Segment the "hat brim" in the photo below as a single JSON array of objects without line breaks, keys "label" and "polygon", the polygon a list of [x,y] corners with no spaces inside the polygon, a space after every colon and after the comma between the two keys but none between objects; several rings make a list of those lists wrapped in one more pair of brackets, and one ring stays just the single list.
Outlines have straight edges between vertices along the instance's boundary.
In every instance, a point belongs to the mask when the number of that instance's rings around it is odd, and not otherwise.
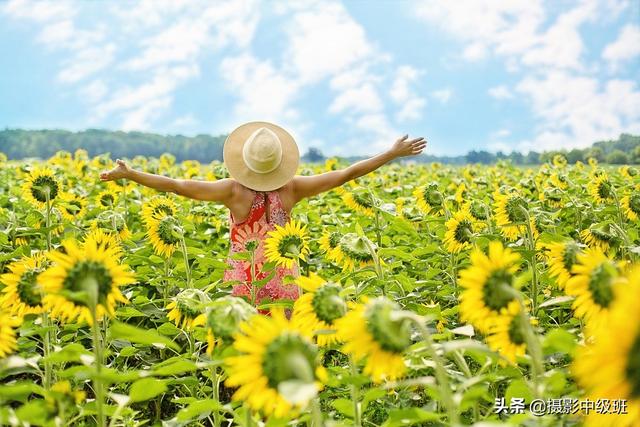
[{"label": "hat brim", "polygon": [[[275,190],[283,186],[293,178],[298,168],[299,162],[299,149],[293,137],[284,129],[272,123],[266,122],[249,122],[240,126],[231,132],[225,141],[223,151],[223,160],[232,178],[248,188],[258,191],[270,191]],[[282,145],[282,159],[280,164],[275,170],[264,174],[255,172],[248,168],[243,159],[243,146],[251,134],[260,127],[268,128],[277,135]]]}]

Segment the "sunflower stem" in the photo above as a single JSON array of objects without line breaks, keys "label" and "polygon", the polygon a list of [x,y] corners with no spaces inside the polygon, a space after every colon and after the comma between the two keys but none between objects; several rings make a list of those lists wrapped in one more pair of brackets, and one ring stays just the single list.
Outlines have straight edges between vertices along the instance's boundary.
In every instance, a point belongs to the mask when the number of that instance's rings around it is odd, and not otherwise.
[{"label": "sunflower stem", "polygon": [[441,359],[437,353],[434,347],[430,332],[428,331],[421,318],[412,312],[408,312],[407,317],[416,325],[422,336],[424,341],[426,344],[429,355],[435,363],[435,372],[441,395],[447,409],[450,425],[455,426],[459,425],[459,420],[453,397],[451,391],[448,376]]},{"label": "sunflower stem", "polygon": [[376,237],[376,241],[378,248],[382,247],[381,238],[380,217],[379,207],[376,207],[375,214],[375,225]]},{"label": "sunflower stem", "polygon": [[[104,405],[104,393],[101,375],[102,373],[102,356],[102,349],[101,334],[98,323],[97,314],[97,289],[90,298],[90,309],[92,321],[93,341],[93,347],[96,369],[96,373],[94,379],[94,387],[96,402],[96,406],[98,421],[97,426],[104,427],[106,422],[103,405]],[[97,283],[93,285],[97,288]]]},{"label": "sunflower stem", "polygon": [[324,423],[320,405],[319,397],[316,396],[312,401],[312,424],[310,424],[314,427],[324,427]]},{"label": "sunflower stem", "polygon": [[51,320],[47,312],[45,310],[42,314],[42,324],[44,329],[43,340],[43,353],[45,361],[44,362],[44,376],[43,383],[46,390],[50,389],[52,381],[52,373],[51,364],[49,360],[49,356],[51,352]]},{"label": "sunflower stem", "polygon": [[250,283],[251,298],[251,302],[252,306],[256,307],[256,289],[254,283],[254,279],[256,275],[255,251],[253,248],[250,252],[250,263],[251,261],[250,272],[251,276],[249,281]]},{"label": "sunflower stem", "polygon": [[46,206],[45,225],[46,229],[47,251],[51,250],[51,234],[50,227],[51,223],[50,219],[51,213],[51,204],[49,192],[49,191],[48,187],[45,192],[46,200]]},{"label": "sunflower stem", "polygon": [[535,240],[533,236],[533,231],[531,225],[531,219],[529,213],[526,209],[523,209],[524,214],[525,212],[527,223],[527,240],[529,244],[529,248],[532,253],[531,258],[529,264],[532,274],[531,298],[532,302],[532,312],[535,317],[537,310],[537,304],[538,284],[536,254]]},{"label": "sunflower stem", "polygon": [[[212,389],[212,397],[215,402],[219,404],[219,379],[217,369],[217,365],[210,368],[211,373]],[[215,427],[220,427],[220,415],[218,410],[214,408],[213,413],[213,423]]]},{"label": "sunflower stem", "polygon": [[[354,417],[354,427],[361,427],[361,418],[359,400],[360,389],[360,385],[356,385],[355,383],[352,383],[350,388],[351,390],[351,398],[353,403]],[[357,368],[354,360],[351,356],[349,361],[352,377],[358,375]]]},{"label": "sunflower stem", "polygon": [[185,240],[183,235],[181,235],[180,240],[184,263],[187,281],[187,288],[191,288],[191,272],[189,264],[187,250]]}]

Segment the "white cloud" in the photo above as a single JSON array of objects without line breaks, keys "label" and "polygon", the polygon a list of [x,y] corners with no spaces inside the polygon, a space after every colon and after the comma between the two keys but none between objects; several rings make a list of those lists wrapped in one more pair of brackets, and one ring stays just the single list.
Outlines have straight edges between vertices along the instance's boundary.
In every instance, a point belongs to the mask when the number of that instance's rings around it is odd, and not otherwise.
[{"label": "white cloud", "polygon": [[89,102],[94,103],[99,101],[103,99],[108,92],[108,88],[104,81],[100,80],[95,80],[80,89],[81,95],[86,98]]},{"label": "white cloud", "polygon": [[606,46],[602,53],[602,57],[609,62],[613,69],[616,69],[621,62],[630,60],[640,55],[640,27],[630,24],[628,24],[622,28],[616,40]]},{"label": "white cloud", "polygon": [[396,114],[395,118],[400,123],[411,120],[417,120],[421,118],[426,104],[426,99],[419,96],[417,90],[410,87],[425,73],[409,65],[403,65],[398,68],[389,93],[392,100],[399,105],[400,110]]},{"label": "white cloud", "polygon": [[364,29],[348,14],[343,5],[337,2],[314,2],[292,16],[286,27],[289,43],[285,57],[290,65],[296,72],[303,83],[311,83],[336,74],[342,71],[364,59],[371,59],[374,49],[367,39]]},{"label": "white cloud", "polygon": [[449,101],[453,94],[453,90],[449,88],[444,88],[446,89],[442,89],[434,91],[431,94],[433,97],[443,104],[447,103]]},{"label": "white cloud", "polygon": [[513,98],[513,95],[507,86],[503,85],[499,85],[494,87],[493,87],[488,90],[488,94],[492,97],[496,99],[509,99]]},{"label": "white cloud", "polygon": [[624,132],[640,132],[640,92],[635,81],[614,79],[601,85],[596,78],[573,76],[565,72],[557,71],[548,74],[541,78],[532,76],[526,77],[517,85],[516,90],[530,100],[534,114],[540,119],[537,135],[533,139],[520,142],[518,148],[539,150],[578,147],[585,147],[596,141],[615,137]]},{"label": "white cloud", "polygon": [[224,59],[220,65],[220,74],[226,81],[230,89],[239,100],[233,108],[235,116],[234,121],[253,120],[267,120],[281,122],[285,120],[289,121],[298,117],[298,111],[291,106],[297,95],[300,84],[295,78],[291,78],[279,71],[269,60],[260,60],[247,53],[241,55]]},{"label": "white cloud", "polygon": [[369,83],[367,83],[362,85],[344,90],[335,98],[329,108],[329,112],[334,114],[344,112],[348,110],[354,113],[359,113],[374,112],[382,110],[383,104],[375,88]]}]

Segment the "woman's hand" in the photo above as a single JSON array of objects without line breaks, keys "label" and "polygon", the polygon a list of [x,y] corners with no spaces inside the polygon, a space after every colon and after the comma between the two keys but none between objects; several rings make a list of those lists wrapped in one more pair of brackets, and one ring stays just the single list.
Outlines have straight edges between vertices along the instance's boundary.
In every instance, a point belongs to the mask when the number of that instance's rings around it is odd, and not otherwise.
[{"label": "woman's hand", "polygon": [[131,170],[125,162],[120,159],[116,159],[116,165],[112,170],[106,171],[101,172],[100,177],[101,181],[107,181],[120,179],[129,177]]},{"label": "woman's hand", "polygon": [[389,151],[393,156],[395,158],[399,157],[412,156],[420,154],[426,146],[427,142],[423,137],[421,137],[409,140],[407,135],[405,135],[396,141]]}]

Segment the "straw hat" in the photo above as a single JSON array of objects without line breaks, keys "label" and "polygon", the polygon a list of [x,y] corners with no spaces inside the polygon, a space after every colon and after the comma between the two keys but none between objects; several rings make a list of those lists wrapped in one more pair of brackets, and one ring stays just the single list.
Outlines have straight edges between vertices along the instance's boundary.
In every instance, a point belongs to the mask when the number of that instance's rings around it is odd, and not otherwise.
[{"label": "straw hat", "polygon": [[292,179],[296,172],[299,161],[299,151],[296,143],[291,135],[281,127],[268,122],[248,122],[238,127],[229,134],[224,144],[223,153],[224,162],[231,176],[243,185],[251,189],[259,191],[270,191],[280,188]]}]

